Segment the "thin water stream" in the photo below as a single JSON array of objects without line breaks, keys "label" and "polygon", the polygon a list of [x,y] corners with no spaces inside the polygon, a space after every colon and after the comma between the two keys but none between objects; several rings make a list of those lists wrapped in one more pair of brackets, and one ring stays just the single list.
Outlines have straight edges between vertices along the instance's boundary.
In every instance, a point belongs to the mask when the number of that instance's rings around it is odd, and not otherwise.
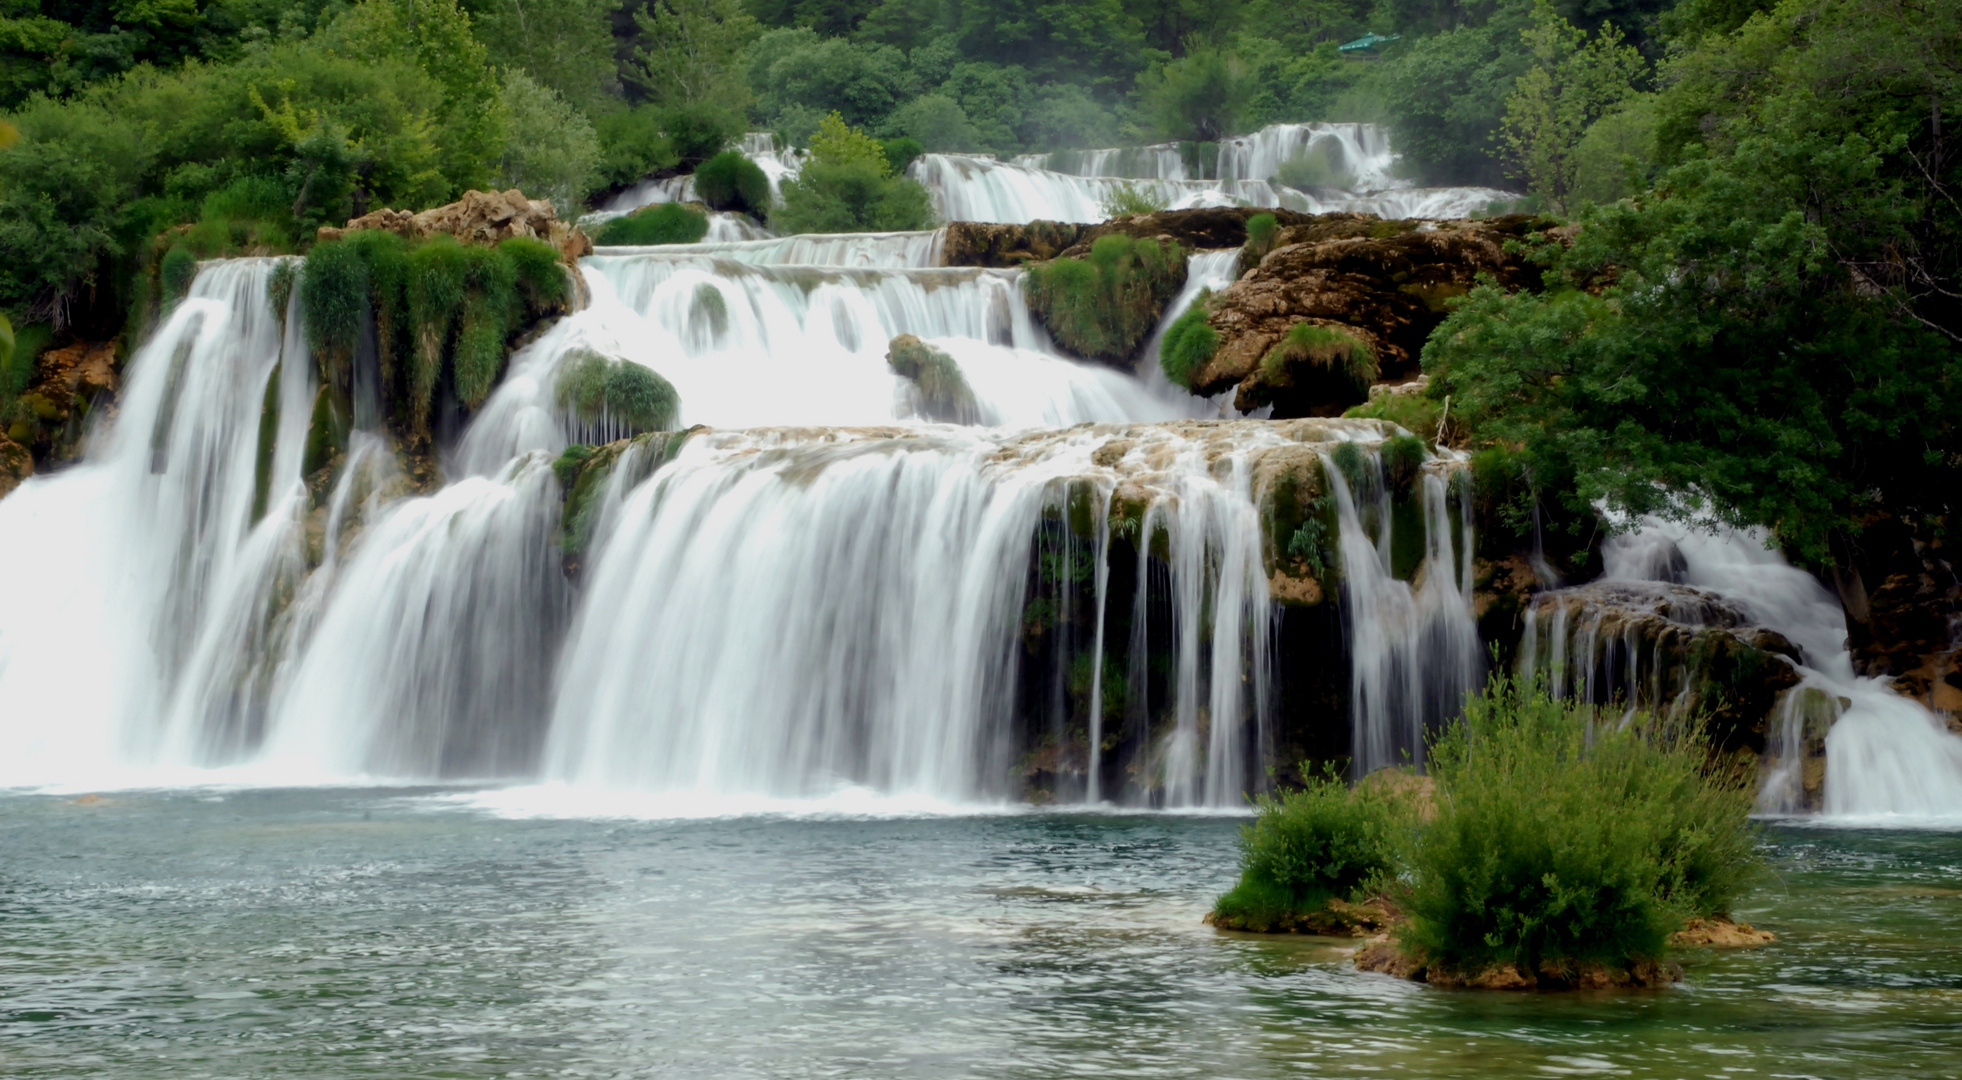
[{"label": "thin water stream", "polygon": [[541,817],[548,790],[205,790],[0,799],[0,1074],[15,1078],[771,1077],[1337,1076],[1946,1077],[1962,1068],[1962,833],[1774,828],[1766,837],[1777,876],[1739,911],[1781,938],[1763,951],[1687,955],[1687,981],[1665,992],[1541,995],[1444,991],[1351,970],[1341,941],[1217,934],[1198,919],[1233,874],[1234,817],[1031,812],[931,817],[754,817],[683,821]]}]

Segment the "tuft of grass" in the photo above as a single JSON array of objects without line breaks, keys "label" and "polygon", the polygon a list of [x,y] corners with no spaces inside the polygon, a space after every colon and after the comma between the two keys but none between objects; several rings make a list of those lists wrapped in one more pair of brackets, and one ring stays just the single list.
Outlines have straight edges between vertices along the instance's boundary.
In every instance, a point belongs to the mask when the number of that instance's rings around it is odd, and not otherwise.
[{"label": "tuft of grass", "polygon": [[164,255],[158,265],[166,309],[188,295],[197,272],[197,257],[187,246],[179,245],[170,248]]},{"label": "tuft of grass", "polygon": [[1160,347],[1160,365],[1169,380],[1181,387],[1192,391],[1196,376],[1218,351],[1219,335],[1209,324],[1209,314],[1212,291],[1208,288],[1202,290],[1191,305],[1167,328]]},{"label": "tuft of grass", "polygon": [[1239,257],[1237,267],[1238,273],[1243,274],[1258,265],[1263,257],[1272,250],[1278,238],[1279,228],[1277,218],[1271,213],[1255,214],[1246,221],[1247,237]]},{"label": "tuft of grass", "polygon": [[1407,491],[1416,481],[1428,454],[1425,444],[1421,439],[1411,435],[1397,435],[1382,443],[1379,453],[1386,479],[1392,490]]},{"label": "tuft of grass", "polygon": [[1137,240],[1117,232],[1095,238],[1087,259],[1061,258],[1028,267],[1023,277],[1023,290],[1032,310],[1058,342],[1078,356],[1122,364],[1128,363],[1157,323],[1165,305],[1186,281],[1187,255],[1176,241]]},{"label": "tuft of grass", "polygon": [[680,203],[660,203],[606,223],[594,239],[595,244],[615,246],[643,246],[697,243],[706,235],[709,223],[706,215]]},{"label": "tuft of grass", "polygon": [[1241,829],[1241,876],[1236,886],[1215,900],[1214,923],[1225,928],[1262,932],[1289,927],[1320,912],[1332,900],[1358,900],[1390,883],[1397,872],[1400,846],[1409,829],[1407,808],[1383,784],[1349,788],[1332,770],[1310,779],[1302,789],[1256,799],[1256,822]]},{"label": "tuft of grass", "polygon": [[1102,204],[1102,210],[1107,220],[1135,214],[1149,214],[1165,210],[1170,202],[1143,183],[1127,183],[1115,184]]},{"label": "tuft of grass", "polygon": [[1437,813],[1411,847],[1409,921],[1400,944],[1446,971],[1471,972],[1505,962],[1533,972],[1545,962],[1599,962],[1616,967],[1662,956],[1668,934],[1693,917],[1722,916],[1762,870],[1744,775],[1716,764],[1704,731],[1693,723],[1599,715],[1587,705],[1552,700],[1538,683],[1522,686],[1499,674],[1466,708],[1463,720],[1432,741],[1428,767],[1436,783]]},{"label": "tuft of grass", "polygon": [[674,387],[658,374],[642,366],[606,356],[590,350],[581,350],[563,360],[554,389],[555,401],[580,431],[592,433],[607,441],[649,431],[672,429],[679,415],[679,396]]},{"label": "tuft of grass", "polygon": [[1364,391],[1379,374],[1379,363],[1373,347],[1366,341],[1343,327],[1303,322],[1294,325],[1283,338],[1262,360],[1262,370],[1273,380],[1287,384],[1293,381],[1290,366],[1305,365],[1347,380],[1359,391]]}]

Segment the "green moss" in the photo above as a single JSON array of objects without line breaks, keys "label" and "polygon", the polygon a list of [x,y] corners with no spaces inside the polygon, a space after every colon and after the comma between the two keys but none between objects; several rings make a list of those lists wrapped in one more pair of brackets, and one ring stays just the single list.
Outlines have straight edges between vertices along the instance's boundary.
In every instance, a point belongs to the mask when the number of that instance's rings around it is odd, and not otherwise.
[{"label": "green moss", "polygon": [[589,445],[576,443],[568,446],[554,462],[553,467],[554,473],[563,488],[569,492],[586,463],[594,456],[595,448]]},{"label": "green moss", "polygon": [[1294,325],[1283,338],[1262,360],[1262,370],[1269,380],[1279,385],[1293,385],[1297,377],[1293,368],[1299,365],[1349,381],[1359,392],[1365,389],[1380,373],[1374,348],[1365,340],[1346,328],[1303,322]]},{"label": "green moss", "polygon": [[317,244],[306,256],[300,286],[301,307],[309,343],[317,359],[324,380],[345,388],[349,367],[370,301],[368,264],[357,247],[340,243]]},{"label": "green moss", "polygon": [[1385,441],[1379,450],[1387,482],[1395,490],[1409,492],[1420,476],[1422,466],[1429,455],[1423,440],[1411,435],[1397,435]]},{"label": "green moss", "polygon": [[1160,365],[1168,379],[1177,385],[1191,391],[1198,374],[1217,352],[1220,337],[1208,321],[1212,291],[1208,288],[1202,290],[1191,305],[1167,329],[1160,346]]},{"label": "green moss", "polygon": [[917,391],[922,412],[926,418],[945,423],[970,424],[979,422],[980,412],[972,391],[958,365],[951,356],[911,335],[899,335],[891,343],[887,357],[890,370],[913,383]]},{"label": "green moss", "polygon": [[257,436],[254,483],[254,496],[251,520],[255,523],[264,516],[268,501],[273,458],[276,449],[280,412],[280,389],[281,365],[276,363],[272,369],[262,396],[262,410]]},{"label": "green moss", "polygon": [[697,243],[706,235],[709,225],[706,214],[677,203],[660,203],[605,223],[594,240],[596,244],[614,246],[641,246]]},{"label": "green moss", "polygon": [[696,288],[690,313],[690,325],[693,332],[707,336],[712,341],[728,331],[729,315],[726,301],[720,290],[711,284],[703,283]]},{"label": "green moss", "polygon": [[298,277],[300,264],[288,258],[276,264],[268,282],[268,294],[269,304],[276,317],[284,323]]},{"label": "green moss", "polygon": [[343,399],[330,386],[321,386],[316,394],[303,451],[302,474],[308,476],[334,463],[345,451],[348,428],[348,410]]},{"label": "green moss", "polygon": [[769,214],[771,198],[768,180],[761,168],[738,152],[733,150],[719,153],[699,166],[694,173],[695,192],[711,209],[744,212],[761,220]]},{"label": "green moss", "polygon": [[1127,183],[1113,185],[1100,207],[1107,220],[1132,215],[1155,213],[1166,209],[1169,202],[1144,183]]},{"label": "green moss", "polygon": [[1024,291],[1032,311],[1064,348],[1080,356],[1127,364],[1156,325],[1166,304],[1185,283],[1187,255],[1176,241],[1136,240],[1119,232],[1098,237],[1092,244],[1088,259],[1064,258],[1030,266],[1023,276]]},{"label": "green moss", "polygon": [[1351,408],[1344,413],[1344,417],[1378,419],[1394,423],[1422,438],[1429,439],[1437,433],[1442,417],[1441,403],[1423,394],[1413,393],[1377,393],[1365,403]]},{"label": "green moss", "polygon": [[1354,498],[1358,497],[1366,475],[1366,460],[1359,446],[1355,443],[1345,441],[1337,445],[1330,455],[1332,461],[1336,468],[1343,476]]}]

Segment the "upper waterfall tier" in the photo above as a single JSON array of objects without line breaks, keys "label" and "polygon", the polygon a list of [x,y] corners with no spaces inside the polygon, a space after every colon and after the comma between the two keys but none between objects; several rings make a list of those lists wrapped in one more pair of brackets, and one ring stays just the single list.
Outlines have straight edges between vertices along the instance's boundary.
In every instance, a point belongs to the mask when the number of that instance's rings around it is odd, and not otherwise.
[{"label": "upper waterfall tier", "polygon": [[[1105,205],[1121,185],[1130,184],[1173,209],[1226,205],[1286,208],[1309,213],[1348,211],[1372,213],[1387,218],[1452,218],[1469,216],[1496,202],[1514,201],[1518,195],[1482,187],[1417,188],[1398,176],[1389,134],[1375,125],[1346,123],[1277,124],[1220,142],[1210,175],[1202,175],[1178,143],[1025,155],[1006,162],[984,154],[939,153],[923,155],[907,171],[933,194],[936,212],[942,220],[1019,224],[1042,220],[1088,223],[1106,221]],[[691,175],[641,182],[621,193],[589,221],[599,221],[652,203],[695,199]],[[798,152],[778,149],[769,133],[746,135],[742,149],[764,168],[776,197],[783,182],[802,166]],[[1274,182],[1284,163],[1311,153],[1327,167],[1327,186],[1297,189]]]}]

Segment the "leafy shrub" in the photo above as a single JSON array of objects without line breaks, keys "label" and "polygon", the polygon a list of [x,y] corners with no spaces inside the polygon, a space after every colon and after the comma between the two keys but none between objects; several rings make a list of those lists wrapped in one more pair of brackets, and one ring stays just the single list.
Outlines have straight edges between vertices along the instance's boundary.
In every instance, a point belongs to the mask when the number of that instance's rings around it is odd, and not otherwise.
[{"label": "leafy shrub", "polygon": [[680,157],[667,131],[662,109],[654,106],[644,105],[610,113],[599,118],[594,125],[599,148],[596,176],[598,182],[615,187],[625,187],[678,163]]},{"label": "leafy shrub", "polygon": [[1432,742],[1428,767],[1437,785],[1438,812],[1412,849],[1413,889],[1402,943],[1448,971],[1470,972],[1501,962],[1536,971],[1543,961],[1618,964],[1661,956],[1668,935],[1690,917],[1724,914],[1760,870],[1743,777],[1716,769],[1701,731],[1637,716],[1630,724],[1598,716],[1587,706],[1551,700],[1540,685],[1521,687],[1497,675],[1482,696],[1469,700],[1463,721]]},{"label": "leafy shrub", "polygon": [[707,160],[694,173],[696,194],[712,209],[747,213],[759,219],[769,215],[771,202],[768,179],[760,167],[737,151],[724,151]]},{"label": "leafy shrub", "polygon": [[1246,223],[1247,238],[1240,253],[1237,264],[1237,273],[1242,275],[1259,264],[1262,258],[1272,250],[1278,237],[1279,227],[1276,217],[1269,212],[1251,216]]},{"label": "leafy shrub", "polygon": [[927,152],[927,148],[917,139],[907,136],[884,140],[880,145],[890,172],[895,175],[904,175],[909,165],[915,160]]},{"label": "leafy shrub", "polygon": [[930,193],[919,183],[906,177],[886,175],[882,165],[862,160],[839,163],[813,161],[806,164],[797,177],[783,185],[783,205],[771,224],[786,233],[831,232],[900,231],[931,228],[935,222]]},{"label": "leafy shrub", "polygon": [[593,242],[602,245],[654,245],[696,243],[704,237],[708,229],[708,219],[705,215],[684,205],[675,203],[660,203],[609,221],[601,229]]},{"label": "leafy shrub", "polygon": [[1212,294],[1210,288],[1202,290],[1191,305],[1167,329],[1160,344],[1160,365],[1169,380],[1181,387],[1192,391],[1194,378],[1216,352],[1219,344],[1219,334],[1209,325],[1208,316]]},{"label": "leafy shrub", "polygon": [[1133,214],[1147,214],[1162,211],[1170,204],[1148,184],[1127,182],[1114,185],[1102,204],[1102,210],[1107,220]]},{"label": "leafy shrub", "polygon": [[1445,416],[1441,402],[1422,393],[1374,393],[1366,403],[1351,408],[1342,415],[1348,418],[1365,418],[1386,420],[1396,424],[1424,439],[1431,439],[1437,435],[1441,423],[1445,425],[1444,440],[1448,442],[1462,436],[1462,426]]},{"label": "leafy shrub", "polygon": [[1406,828],[1403,809],[1381,784],[1352,789],[1333,773],[1311,778],[1303,789],[1256,799],[1256,821],[1241,830],[1241,876],[1235,887],[1217,899],[1214,910],[1217,926],[1260,932],[1282,928],[1325,907],[1331,899],[1354,901],[1370,890],[1381,888],[1396,872],[1400,839]]},{"label": "leafy shrub", "polygon": [[1088,259],[1062,258],[1030,266],[1023,276],[1024,291],[1033,312],[1064,347],[1077,355],[1121,364],[1128,363],[1159,320],[1165,305],[1185,283],[1187,255],[1176,241],[1136,240],[1119,232],[1095,238]]}]

